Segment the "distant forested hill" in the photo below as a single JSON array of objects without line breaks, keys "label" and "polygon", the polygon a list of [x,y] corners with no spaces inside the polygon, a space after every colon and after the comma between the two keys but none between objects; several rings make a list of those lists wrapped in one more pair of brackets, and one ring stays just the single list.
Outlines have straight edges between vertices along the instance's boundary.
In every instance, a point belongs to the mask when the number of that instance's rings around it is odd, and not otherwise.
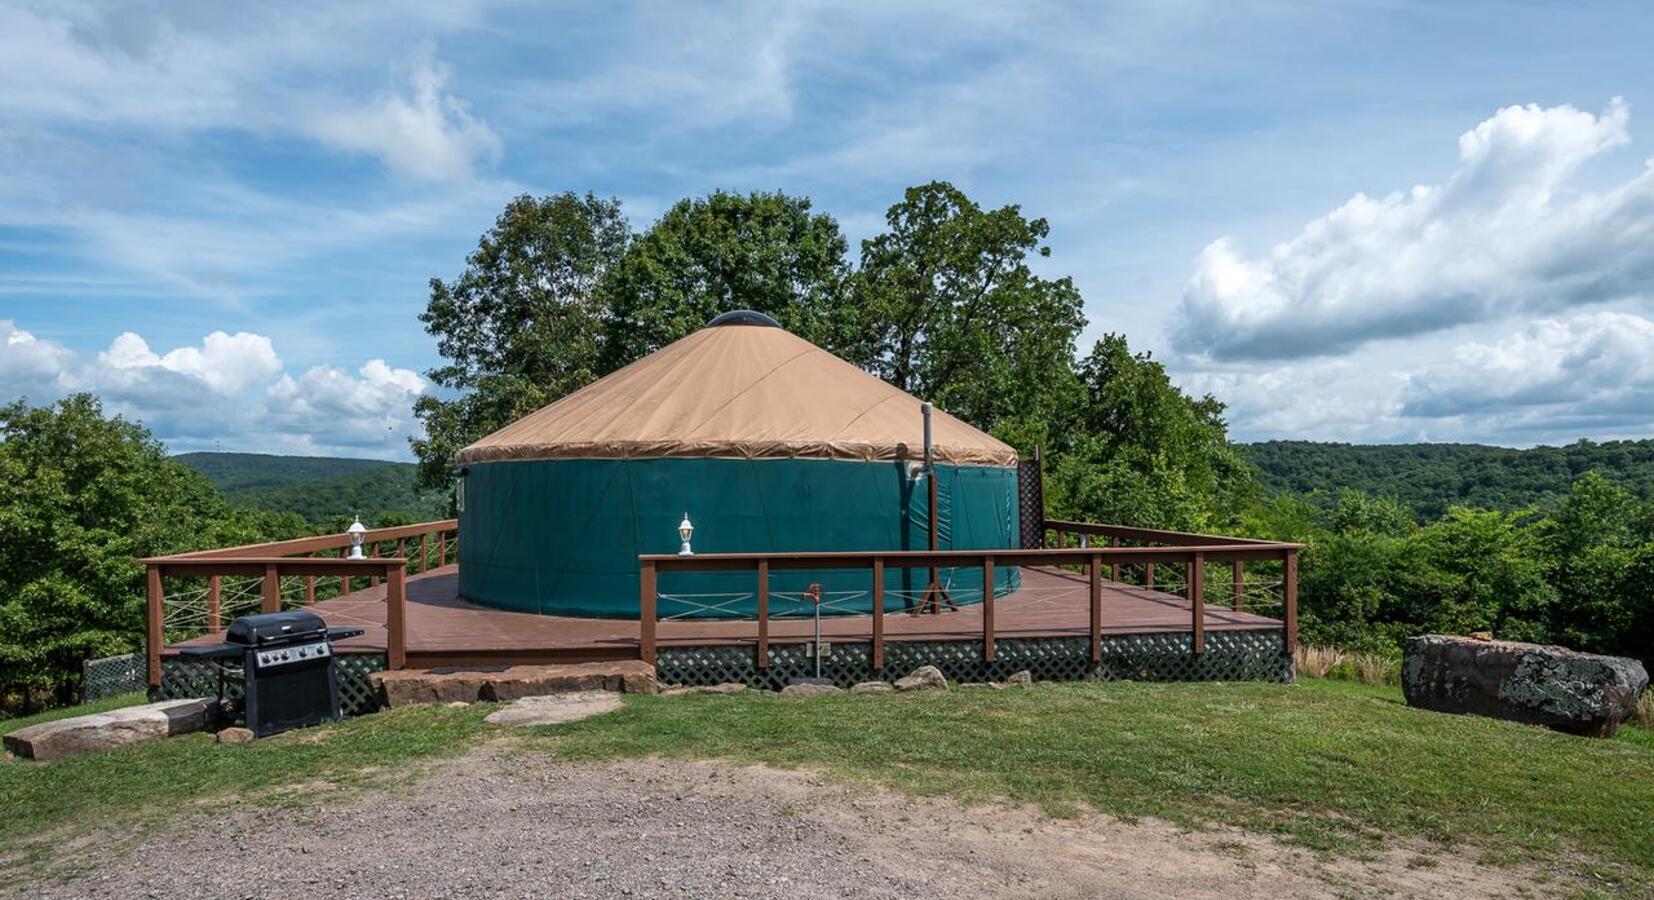
[{"label": "distant forested hill", "polygon": [[296,513],[312,524],[329,524],[356,514],[369,524],[437,519],[446,516],[446,497],[440,492],[417,492],[414,487],[416,470],[414,464],[344,458],[279,456],[263,454],[202,452],[177,455],[176,460],[204,474],[236,507]]},{"label": "distant forested hill", "polygon": [[1395,497],[1426,518],[1437,518],[1452,504],[1506,510],[1553,502],[1566,495],[1572,482],[1587,471],[1597,470],[1646,500],[1654,499],[1654,440],[1597,443],[1582,441],[1562,447],[1544,446],[1523,450],[1472,444],[1359,445],[1294,441],[1271,441],[1242,446],[1261,471],[1260,480],[1268,491],[1323,492],[1328,501],[1342,488]]}]

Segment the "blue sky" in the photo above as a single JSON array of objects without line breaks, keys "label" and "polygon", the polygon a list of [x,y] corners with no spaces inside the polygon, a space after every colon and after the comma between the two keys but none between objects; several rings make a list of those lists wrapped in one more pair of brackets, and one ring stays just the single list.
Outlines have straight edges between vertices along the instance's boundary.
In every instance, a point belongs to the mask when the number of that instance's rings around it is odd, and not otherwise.
[{"label": "blue sky", "polygon": [[289,4],[252,13],[211,3],[28,4],[0,7],[0,395],[44,400],[82,388],[150,424],[172,446],[405,457],[410,405],[437,356],[417,321],[431,276],[451,277],[509,196],[572,190],[618,196],[639,228],[676,199],[721,188],[807,194],[856,241],[878,231],[884,209],[911,183],[950,179],[984,204],[1016,203],[1052,223],[1051,275],[1072,275],[1087,299],[1088,341],[1113,330],[1165,361],[1183,386],[1228,401],[1234,435],[1361,441],[1470,440],[1514,445],[1654,435],[1654,180],[1645,167],[1654,139],[1654,13],[1641,4],[1433,3],[820,4],[410,3],[373,7]]}]

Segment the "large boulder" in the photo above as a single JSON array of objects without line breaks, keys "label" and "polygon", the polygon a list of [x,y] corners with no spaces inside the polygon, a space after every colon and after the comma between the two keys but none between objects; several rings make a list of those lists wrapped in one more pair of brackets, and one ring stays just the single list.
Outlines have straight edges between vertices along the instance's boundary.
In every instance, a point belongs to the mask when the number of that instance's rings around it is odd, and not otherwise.
[{"label": "large boulder", "polygon": [[1554,646],[1431,635],[1407,640],[1402,667],[1403,690],[1409,705],[1443,712],[1476,714],[1540,725],[1572,734],[1605,737],[1613,735],[1622,722],[1634,714],[1638,698],[1648,684],[1648,673],[1640,662],[1628,658],[1582,653]]},{"label": "large boulder", "polygon": [[159,702],[41,723],[6,734],[3,739],[6,749],[21,757],[44,761],[109,749],[115,747],[205,730],[213,700],[205,699],[185,699]]}]

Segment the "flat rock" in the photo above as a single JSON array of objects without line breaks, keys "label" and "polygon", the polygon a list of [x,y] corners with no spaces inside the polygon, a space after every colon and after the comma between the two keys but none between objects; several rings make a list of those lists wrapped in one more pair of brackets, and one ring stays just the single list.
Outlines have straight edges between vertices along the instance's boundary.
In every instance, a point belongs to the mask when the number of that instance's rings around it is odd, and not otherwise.
[{"label": "flat rock", "polygon": [[936,666],[926,665],[915,670],[907,676],[897,680],[894,688],[899,691],[928,690],[945,690],[948,686],[947,680]]},{"label": "flat rock", "polygon": [[221,730],[215,736],[215,742],[223,744],[237,744],[250,742],[255,739],[255,735],[251,730],[241,727],[229,727]]},{"label": "flat rock", "polygon": [[721,695],[747,692],[748,688],[746,684],[738,682],[726,682],[713,685],[689,686],[680,686],[661,690],[662,693],[677,695],[692,694],[712,694]]},{"label": "flat rock", "polygon": [[511,666],[492,669],[438,669],[377,672],[370,676],[385,704],[391,707],[422,703],[441,703],[506,702],[527,697],[579,691],[608,691],[634,693],[657,693],[658,689],[654,667],[639,660],[616,661],[573,664]]},{"label": "flat rock", "polygon": [[879,681],[868,681],[855,684],[850,689],[851,694],[862,694],[885,693],[894,691],[893,686],[887,682]]},{"label": "flat rock", "polygon": [[1559,647],[1504,641],[1488,641],[1438,635],[1410,638],[1405,645],[1402,669],[1403,690],[1409,705],[1443,712],[1475,714],[1534,724],[1573,734],[1602,737],[1613,736],[1621,723],[1634,714],[1639,696],[1648,684],[1648,673],[1640,662],[1628,658],[1582,653]]},{"label": "flat rock", "polygon": [[1026,670],[1022,670],[1015,673],[1008,677],[1003,683],[1004,686],[1015,686],[1022,687],[1031,686],[1033,682],[1032,673]]},{"label": "flat rock", "polygon": [[779,693],[785,696],[805,697],[844,693],[843,689],[827,684],[801,683],[803,684],[790,684],[783,687]]},{"label": "flat rock", "polygon": [[580,720],[613,711],[623,704],[617,692],[601,689],[596,690],[568,692],[519,698],[503,708],[488,715],[485,720],[489,724],[507,726],[531,726],[555,724]]},{"label": "flat rock", "polygon": [[78,755],[203,730],[207,727],[211,699],[186,699],[159,702],[37,724],[5,735],[3,740],[5,748],[21,757],[42,761]]}]

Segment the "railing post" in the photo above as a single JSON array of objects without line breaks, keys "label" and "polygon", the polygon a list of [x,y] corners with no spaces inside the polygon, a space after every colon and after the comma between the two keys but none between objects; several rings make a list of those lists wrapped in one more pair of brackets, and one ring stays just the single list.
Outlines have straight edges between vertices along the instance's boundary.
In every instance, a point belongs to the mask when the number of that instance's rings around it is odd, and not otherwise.
[{"label": "railing post", "polygon": [[755,666],[761,670],[767,668],[770,655],[768,625],[769,627],[769,560],[760,558],[757,565],[757,627],[758,631]]},{"label": "railing post", "polygon": [[261,612],[266,613],[279,612],[281,607],[281,594],[279,568],[274,562],[266,565],[262,583],[261,598]]},{"label": "railing post", "polygon": [[221,608],[221,576],[216,574],[208,577],[207,598],[207,616],[209,633],[217,635],[223,631]]},{"label": "railing post", "polygon": [[[1110,580],[1117,583],[1121,581],[1121,565],[1117,562],[1111,564],[1111,571]],[[1119,537],[1111,537],[1108,545],[1112,548],[1117,548],[1119,545]]]},{"label": "railing post", "polygon": [[1091,662],[1095,665],[1101,662],[1101,557],[1093,554],[1088,560],[1089,604],[1089,645]]},{"label": "railing post", "polygon": [[[367,555],[370,558],[379,558],[379,545],[375,541],[369,548]],[[380,577],[377,573],[369,576],[369,588],[375,588],[379,587]]]},{"label": "railing post", "polygon": [[1232,598],[1232,607],[1235,612],[1243,611],[1245,599],[1244,585],[1245,573],[1245,564],[1243,560],[1235,560],[1232,565],[1232,579],[1233,583]]},{"label": "railing post", "polygon": [[305,578],[305,603],[307,606],[314,605],[316,601],[316,588],[317,578],[313,575],[307,575]]},{"label": "railing post", "polygon": [[1285,651],[1289,654],[1295,653],[1298,639],[1297,578],[1297,550],[1288,548],[1285,552],[1283,572],[1284,636]]},{"label": "railing post", "polygon": [[875,557],[873,561],[872,634],[872,669],[877,672],[884,668],[884,573],[885,565],[882,557]]},{"label": "railing post", "polygon": [[647,663],[654,666],[656,660],[656,582],[657,576],[654,561],[645,561],[640,564],[640,658]]},{"label": "railing post", "polygon": [[419,548],[417,572],[422,573],[426,572],[428,561],[428,533],[420,534],[419,543]]},{"label": "railing post", "polygon": [[164,591],[161,569],[152,563],[147,568],[146,626],[147,662],[147,682],[151,688],[159,688],[162,682],[161,653],[164,637],[163,619]]},{"label": "railing post", "polygon": [[[340,579],[340,596],[343,596],[351,592],[351,578],[349,574],[341,574]],[[342,560],[347,558],[348,552],[346,549],[341,547],[338,552],[338,558]]]},{"label": "railing post", "polygon": [[1153,589],[1155,585],[1155,564],[1151,562],[1145,564],[1145,580],[1144,587],[1149,590]]},{"label": "railing post", "polygon": [[1196,552],[1189,563],[1186,580],[1188,597],[1191,607],[1192,623],[1192,650],[1196,655],[1204,651],[1205,636],[1204,607],[1204,559],[1202,553]]},{"label": "railing post", "polygon": [[983,558],[983,587],[984,595],[982,605],[983,645],[984,661],[988,663],[995,662],[996,656],[994,610],[994,558],[990,555]]},{"label": "railing post", "polygon": [[387,589],[386,596],[387,662],[390,669],[397,670],[405,668],[407,662],[405,608],[405,587],[406,575],[400,562],[394,566],[386,566]]}]

